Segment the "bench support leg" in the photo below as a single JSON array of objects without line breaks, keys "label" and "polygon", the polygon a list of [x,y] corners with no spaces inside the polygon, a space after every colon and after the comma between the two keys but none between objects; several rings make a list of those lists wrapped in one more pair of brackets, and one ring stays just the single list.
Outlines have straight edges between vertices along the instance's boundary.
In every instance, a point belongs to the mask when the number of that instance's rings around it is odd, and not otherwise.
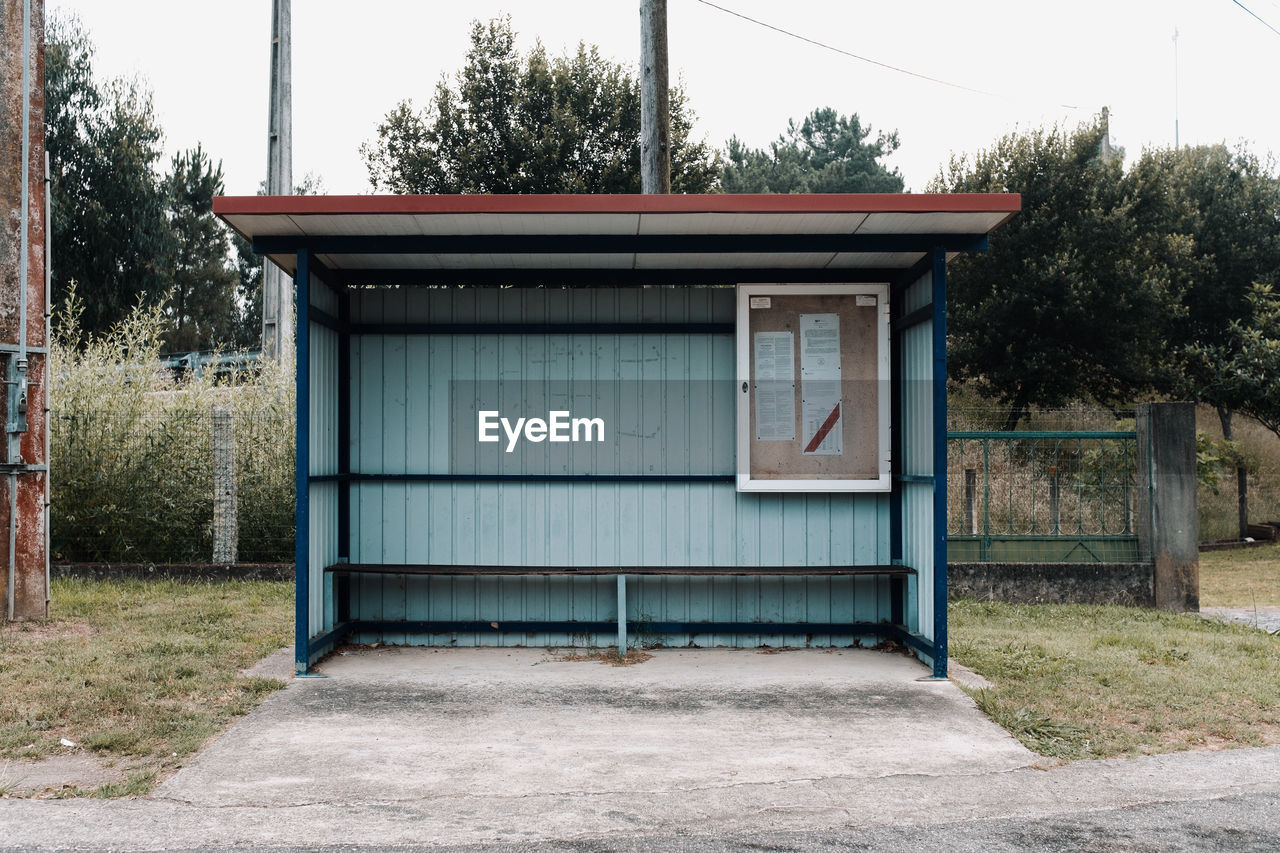
[{"label": "bench support leg", "polygon": [[617,598],[618,648],[619,654],[625,655],[627,651],[627,638],[626,575],[619,573],[617,577]]}]

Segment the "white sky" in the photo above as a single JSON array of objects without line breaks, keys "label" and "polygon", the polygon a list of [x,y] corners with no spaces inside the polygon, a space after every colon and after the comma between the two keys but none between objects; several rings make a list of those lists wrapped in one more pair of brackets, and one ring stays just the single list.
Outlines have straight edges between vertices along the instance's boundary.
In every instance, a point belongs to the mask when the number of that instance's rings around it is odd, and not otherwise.
[{"label": "white sky", "polygon": [[[715,0],[718,5],[866,57],[993,94],[975,94],[879,68],[790,38],[692,0],[669,0],[669,54],[672,79],[682,77],[698,120],[695,132],[719,148],[734,133],[752,146],[762,146],[782,132],[788,121],[822,105],[857,114],[876,129],[898,129],[903,145],[887,162],[902,171],[909,189],[920,191],[954,152],[975,152],[1005,133],[1064,120],[1075,124],[1109,105],[1113,143],[1125,147],[1131,160],[1143,147],[1173,145],[1175,110],[1174,30],[1176,26],[1181,143],[1246,142],[1258,155],[1280,150],[1280,115],[1272,95],[1280,64],[1280,38],[1230,0],[1078,0],[1066,4],[1021,0],[899,0],[895,2]],[[443,72],[451,75],[463,64],[471,21],[510,12],[522,51],[539,39],[552,54],[570,51],[581,41],[597,44],[603,56],[636,66],[639,52],[639,0],[518,0],[441,3],[403,0],[293,0],[293,165],[295,181],[315,172],[332,195],[371,192],[358,146],[372,137],[381,118],[402,98],[425,104]],[[98,77],[139,74],[152,88],[168,154],[202,143],[215,160],[222,159],[228,194],[252,194],[265,176],[271,0],[223,0],[208,5],[162,0],[47,0],[46,13],[75,12],[97,46]],[[1247,6],[1280,30],[1280,1],[1242,0]]]}]

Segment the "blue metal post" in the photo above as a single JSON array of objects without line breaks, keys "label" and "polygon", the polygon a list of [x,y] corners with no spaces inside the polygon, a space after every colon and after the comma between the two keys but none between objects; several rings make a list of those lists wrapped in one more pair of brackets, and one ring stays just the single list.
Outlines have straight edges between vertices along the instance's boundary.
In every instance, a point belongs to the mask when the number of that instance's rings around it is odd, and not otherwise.
[{"label": "blue metal post", "polygon": [[306,674],[310,665],[309,582],[309,418],[310,413],[309,306],[310,251],[298,250],[294,280],[296,287],[296,347],[295,372],[296,394],[296,439],[295,584],[295,660],[297,673]]},{"label": "blue metal post", "polygon": [[902,373],[902,339],[905,331],[898,328],[896,324],[903,314],[906,287],[890,289],[890,415],[891,491],[889,496],[890,524],[890,563],[900,563],[903,558],[903,485],[901,481],[904,458],[904,431]]},{"label": "blue metal post", "polygon": [[934,646],[933,675],[938,678],[947,678],[948,640],[947,631],[948,576],[947,555],[947,369],[946,346],[946,251],[941,248],[934,248],[933,255],[932,293],[933,315],[932,334],[933,354],[933,437],[934,445],[933,464],[934,486]]},{"label": "blue metal post", "polygon": [[625,655],[627,651],[627,625],[626,576],[621,573],[617,575],[618,645],[619,654]]}]

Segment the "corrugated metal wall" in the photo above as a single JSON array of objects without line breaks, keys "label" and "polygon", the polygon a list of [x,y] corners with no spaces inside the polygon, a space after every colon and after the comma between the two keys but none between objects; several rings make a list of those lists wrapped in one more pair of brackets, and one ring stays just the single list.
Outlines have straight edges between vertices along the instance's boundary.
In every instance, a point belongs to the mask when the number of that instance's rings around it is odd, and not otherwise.
[{"label": "corrugated metal wall", "polygon": [[[336,474],[338,470],[338,333],[312,319],[308,325],[310,342],[309,469],[311,476]],[[333,610],[327,599],[325,567],[337,561],[338,553],[337,510],[338,484],[333,482],[310,483],[308,514],[309,570],[309,616],[312,635],[331,627]],[[337,295],[313,273],[310,278],[310,304],[333,317],[338,313]]]},{"label": "corrugated metal wall", "polygon": [[[934,473],[933,367],[933,324],[931,320],[906,328],[898,337],[902,384],[902,412],[899,423],[903,432],[903,448],[902,473],[907,476],[931,477]],[[930,482],[905,482],[901,484],[903,510],[903,561],[918,572],[908,584],[906,611],[909,630],[933,640],[934,622],[933,596],[935,543],[934,536],[934,485]],[[909,286],[904,296],[904,314],[928,306],[932,300],[932,276],[931,272]]]},{"label": "corrugated metal wall", "polygon": [[[885,494],[739,494],[732,483],[365,482],[351,485],[352,563],[542,566],[815,566],[889,563],[889,500]],[[709,396],[691,423],[662,423],[664,407],[641,406],[645,429],[666,430],[661,461],[645,456],[646,474],[734,473],[733,335],[666,331],[638,334],[387,334],[355,336],[351,343],[352,470],[359,473],[449,473],[450,381],[464,380],[521,382],[643,380],[670,384],[702,379]],[[732,288],[592,288],[588,289],[400,288],[354,292],[351,319],[354,324],[621,323],[733,323],[735,296]],[[631,578],[628,597],[628,618],[644,621],[878,621],[890,617],[889,583],[885,578],[665,577]],[[353,579],[352,617],[362,619],[552,619],[605,620],[617,618],[613,577],[423,578],[389,575]],[[698,645],[780,643],[780,637],[697,637]],[[565,644],[569,637],[507,635],[501,643]],[[633,459],[595,460],[596,471],[612,466],[629,474]],[[433,637],[432,642],[477,643],[479,636]],[[690,638],[669,636],[665,642],[683,644]]]}]

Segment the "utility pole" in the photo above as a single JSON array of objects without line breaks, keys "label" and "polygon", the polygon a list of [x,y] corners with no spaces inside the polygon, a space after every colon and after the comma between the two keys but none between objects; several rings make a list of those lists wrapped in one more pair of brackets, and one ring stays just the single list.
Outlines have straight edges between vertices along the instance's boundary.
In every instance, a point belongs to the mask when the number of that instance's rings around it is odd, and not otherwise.
[{"label": "utility pole", "polygon": [[669,89],[668,81],[667,0],[640,0],[641,28],[641,166],[642,194],[669,194],[671,190]]},{"label": "utility pole", "polygon": [[1179,74],[1178,51],[1177,47],[1179,35],[1177,28],[1175,27],[1172,38],[1174,51],[1175,115],[1175,149],[1180,148],[1179,119]]},{"label": "utility pole", "polygon": [[1109,126],[1109,108],[1104,106],[1101,111],[1103,135],[1101,143],[1101,147],[1100,156],[1103,163],[1109,163],[1113,155],[1110,139]]},{"label": "utility pole", "polygon": [[[290,0],[273,0],[270,81],[270,101],[268,147],[268,165],[266,191],[268,195],[292,195],[291,156],[291,23]],[[281,360],[291,357],[294,344],[293,312],[294,290],[292,280],[273,264],[264,260],[262,312],[262,348],[266,357]]]},{"label": "utility pole", "polygon": [[0,442],[0,519],[7,520],[7,532],[0,532],[0,622],[47,618],[49,601],[48,524],[48,389],[49,213],[44,102],[44,0],[9,0],[0,19],[0,222],[0,347],[0,409],[3,413],[4,435]]}]

